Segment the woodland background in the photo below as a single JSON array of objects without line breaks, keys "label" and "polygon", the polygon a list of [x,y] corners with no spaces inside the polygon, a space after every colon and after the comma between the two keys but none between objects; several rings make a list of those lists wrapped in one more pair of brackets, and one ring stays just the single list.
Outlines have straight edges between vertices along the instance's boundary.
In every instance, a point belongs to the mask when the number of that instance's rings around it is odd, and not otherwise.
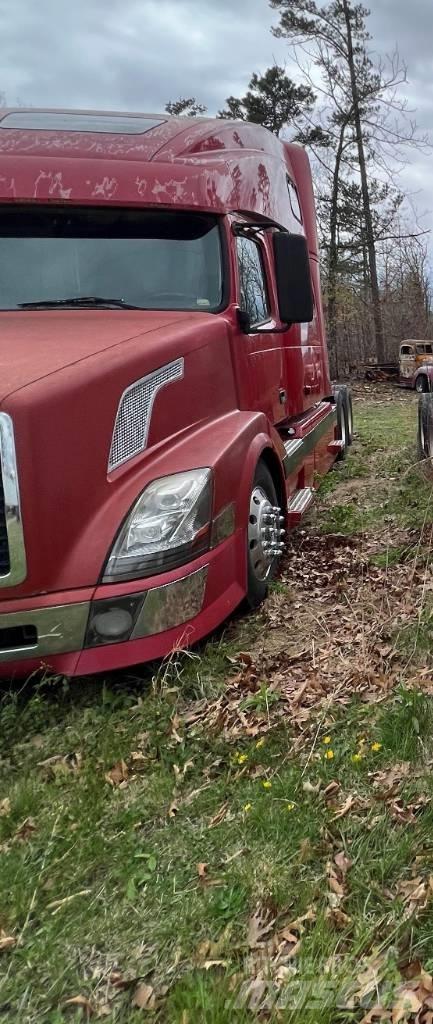
[{"label": "woodland background", "polygon": [[[384,58],[377,58],[368,28],[370,11],[352,0],[269,0],[278,17],[273,33],[287,41],[291,76],[285,67],[276,64],[259,73],[253,73],[244,96],[229,96],[218,117],[244,119],[262,124],[279,136],[306,145],[313,166],[321,250],[322,286],[327,324],[331,371],[334,376],[355,373],[367,362],[396,361],[400,341],[406,338],[433,338],[432,283],[429,259],[429,233],[423,226],[423,211],[419,205],[419,196],[404,191],[401,172],[416,150],[430,151],[430,139],[417,128],[416,111],[409,109],[405,96],[408,70],[398,49]],[[166,112],[196,117],[207,110],[195,96],[168,101]]]}]

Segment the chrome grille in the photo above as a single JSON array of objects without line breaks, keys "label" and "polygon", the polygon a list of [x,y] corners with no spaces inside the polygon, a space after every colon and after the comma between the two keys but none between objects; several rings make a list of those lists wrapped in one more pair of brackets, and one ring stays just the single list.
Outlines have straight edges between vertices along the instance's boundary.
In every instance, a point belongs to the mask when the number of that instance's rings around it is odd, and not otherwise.
[{"label": "chrome grille", "polygon": [[5,502],[1,466],[0,464],[0,575],[7,575],[10,571],[10,561],[8,537],[7,531],[6,520]]},{"label": "chrome grille", "polygon": [[25,580],[27,572],[23,528],[22,521],[13,423],[9,415],[4,412],[0,412],[0,587],[11,587],[19,584]]},{"label": "chrome grille", "polygon": [[108,466],[108,472],[113,470],[145,449],[147,442],[152,409],[157,393],[168,384],[183,377],[184,369],[184,361],[182,357],[155,371],[128,387],[122,395],[117,412],[110,452]]}]

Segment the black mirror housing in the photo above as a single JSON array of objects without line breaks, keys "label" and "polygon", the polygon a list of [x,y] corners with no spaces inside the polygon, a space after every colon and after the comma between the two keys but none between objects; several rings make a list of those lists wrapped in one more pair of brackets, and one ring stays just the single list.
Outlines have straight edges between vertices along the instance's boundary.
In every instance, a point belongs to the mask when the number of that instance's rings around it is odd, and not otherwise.
[{"label": "black mirror housing", "polygon": [[314,312],[314,306],[309,259],[308,245],[304,236],[277,230],[273,235],[274,258],[279,312],[280,319],[284,324],[312,322]]}]

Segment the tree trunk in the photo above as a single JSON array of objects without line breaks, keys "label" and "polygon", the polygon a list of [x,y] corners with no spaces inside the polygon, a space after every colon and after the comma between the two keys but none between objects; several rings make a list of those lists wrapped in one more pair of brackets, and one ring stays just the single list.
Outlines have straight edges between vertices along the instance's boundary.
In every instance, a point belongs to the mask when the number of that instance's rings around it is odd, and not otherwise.
[{"label": "tree trunk", "polygon": [[348,3],[348,0],[342,0],[347,34],[347,53],[352,95],[354,121],[359,163],[367,248],[368,252],[373,310],[376,354],[378,362],[385,362],[384,340],[376,257],[374,233],[368,184],[358,89],[353,48],[352,33]]},{"label": "tree trunk", "polygon": [[337,227],[340,171],[344,141],[345,123],[341,126],[333,174],[330,214],[330,238],[328,260],[328,339],[331,362],[334,362],[338,375],[338,348],[337,283],[338,261]]}]

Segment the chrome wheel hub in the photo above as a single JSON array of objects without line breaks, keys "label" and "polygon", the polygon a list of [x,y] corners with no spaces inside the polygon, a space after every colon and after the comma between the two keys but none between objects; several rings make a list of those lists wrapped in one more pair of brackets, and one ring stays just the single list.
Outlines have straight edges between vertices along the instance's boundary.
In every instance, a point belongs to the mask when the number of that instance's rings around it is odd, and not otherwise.
[{"label": "chrome wheel hub", "polygon": [[284,518],[281,514],[281,509],[277,506],[272,506],[266,493],[261,486],[255,486],[251,494],[248,533],[248,541],[251,564],[256,578],[261,581],[265,580],[269,574],[274,559],[282,553],[284,545],[283,537],[285,532],[283,526]]}]

